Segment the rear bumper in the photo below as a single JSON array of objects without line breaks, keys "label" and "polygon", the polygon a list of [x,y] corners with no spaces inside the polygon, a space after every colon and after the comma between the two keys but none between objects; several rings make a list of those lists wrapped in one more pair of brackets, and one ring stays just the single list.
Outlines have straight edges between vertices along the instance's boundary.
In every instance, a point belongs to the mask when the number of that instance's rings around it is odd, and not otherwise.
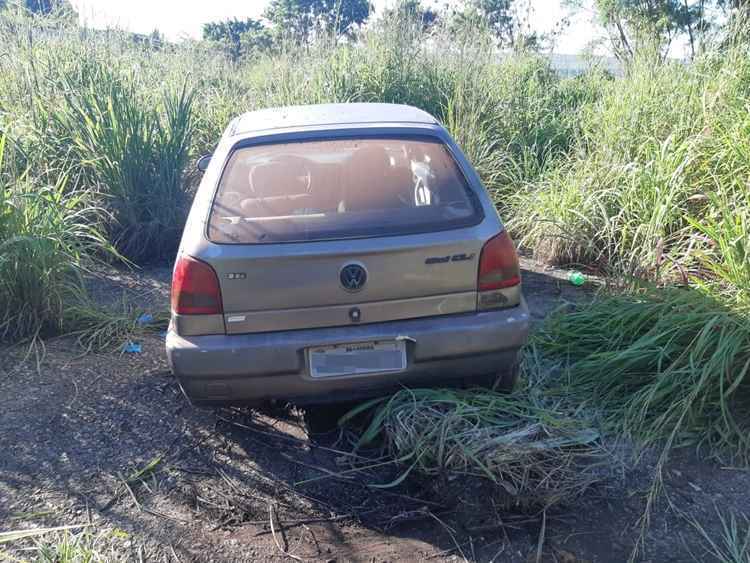
[{"label": "rear bumper", "polygon": [[[196,404],[239,404],[274,399],[286,399],[301,402],[327,402],[368,395],[403,385],[440,385],[450,380],[496,373],[512,367],[516,360],[518,350],[526,341],[529,329],[529,313],[523,300],[521,305],[510,309],[351,326],[237,335],[180,336],[171,330],[167,336],[167,354],[172,370],[188,398]],[[304,349],[313,346],[399,338],[407,340],[407,370],[397,373],[360,375],[320,379],[309,376]]]}]

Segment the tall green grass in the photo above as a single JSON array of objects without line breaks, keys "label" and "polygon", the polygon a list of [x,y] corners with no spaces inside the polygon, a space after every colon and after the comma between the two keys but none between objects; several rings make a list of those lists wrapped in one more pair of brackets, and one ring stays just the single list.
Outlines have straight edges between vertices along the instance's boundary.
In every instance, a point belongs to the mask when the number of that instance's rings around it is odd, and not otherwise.
[{"label": "tall green grass", "polygon": [[513,228],[523,243],[543,259],[557,263],[582,263],[609,274],[634,276],[655,281],[685,280],[686,276],[706,269],[699,259],[704,248],[704,233],[695,224],[705,219],[718,220],[716,203],[745,208],[748,195],[738,185],[747,172],[748,161],[747,111],[750,68],[744,47],[719,54],[711,54],[690,66],[673,63],[655,66],[644,60],[634,64],[626,78],[605,83],[601,97],[584,107],[575,149],[532,186],[518,193],[514,202]]},{"label": "tall green grass", "polygon": [[23,172],[18,178],[3,171],[8,169],[6,137],[0,137],[0,341],[13,341],[60,332],[66,324],[66,308],[74,303],[78,303],[85,293],[82,275],[91,263],[91,257],[108,249],[109,245],[98,229],[102,216],[101,210],[92,204],[89,193],[70,188],[66,174],[61,174],[54,185],[40,184]]},{"label": "tall green grass", "polygon": [[538,339],[546,353],[567,358],[571,393],[603,408],[609,425],[651,443],[665,439],[673,445],[689,442],[707,443],[714,450],[748,459],[750,445],[747,438],[750,376],[750,195],[747,180],[750,169],[750,66],[744,51],[735,48],[719,57],[711,54],[691,67],[669,64],[657,68],[637,63],[627,78],[606,85],[604,96],[586,108],[577,150],[538,183],[517,195],[514,228],[534,251],[551,262],[579,262],[616,276],[646,280],[659,286],[607,296],[573,312],[559,314],[549,321]]},{"label": "tall green grass", "polygon": [[567,364],[564,392],[572,398],[602,411],[604,423],[610,428],[651,445],[667,440],[673,446],[691,444],[709,446],[712,451],[741,459],[750,457],[750,301],[740,305],[727,303],[706,290],[678,288],[664,289],[650,288],[628,294],[603,297],[574,311],[554,315],[536,338],[540,348],[550,356],[565,359]]},{"label": "tall green grass", "polygon": [[189,204],[189,187],[183,179],[188,164],[192,126],[191,108],[194,95],[185,85],[175,92],[165,92],[155,107],[140,95],[127,75],[122,77],[96,62],[74,81],[68,76],[63,77],[64,102],[45,118],[60,158],[71,159],[78,163],[87,181],[101,196],[102,203],[111,214],[112,220],[108,226],[109,238],[121,254],[136,262],[172,257],[175,253]]}]

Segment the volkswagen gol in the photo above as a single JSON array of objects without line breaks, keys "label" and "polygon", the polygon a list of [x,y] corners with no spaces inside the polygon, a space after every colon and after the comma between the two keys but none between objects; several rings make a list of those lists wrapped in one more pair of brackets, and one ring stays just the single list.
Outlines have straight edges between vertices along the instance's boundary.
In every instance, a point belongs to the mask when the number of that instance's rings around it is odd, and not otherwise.
[{"label": "volkswagen gol", "polygon": [[199,162],[205,171],[186,224],[173,273],[170,327],[165,341],[170,365],[188,399],[197,404],[246,404],[275,399],[306,403],[332,402],[381,393],[403,386],[435,386],[495,382],[500,388],[511,388],[517,373],[517,354],[527,338],[530,317],[522,294],[517,252],[478,176],[450,135],[431,115],[412,107],[386,104],[335,104],[270,109],[248,113],[231,121],[213,154]]}]

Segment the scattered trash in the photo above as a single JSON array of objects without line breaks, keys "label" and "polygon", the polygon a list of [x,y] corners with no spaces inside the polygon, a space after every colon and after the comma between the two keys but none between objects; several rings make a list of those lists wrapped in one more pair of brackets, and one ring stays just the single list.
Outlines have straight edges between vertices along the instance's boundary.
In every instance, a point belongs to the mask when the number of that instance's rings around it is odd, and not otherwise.
[{"label": "scattered trash", "polygon": [[133,342],[127,342],[123,347],[123,352],[126,353],[141,353],[142,349],[141,344]]},{"label": "scattered trash", "polygon": [[571,284],[575,286],[582,286],[586,281],[586,276],[578,271],[574,271],[569,274],[568,280]]},{"label": "scattered trash", "polygon": [[144,313],[138,317],[137,321],[136,321],[138,325],[142,326],[147,325],[153,322],[154,322],[154,318],[151,314],[147,313]]}]

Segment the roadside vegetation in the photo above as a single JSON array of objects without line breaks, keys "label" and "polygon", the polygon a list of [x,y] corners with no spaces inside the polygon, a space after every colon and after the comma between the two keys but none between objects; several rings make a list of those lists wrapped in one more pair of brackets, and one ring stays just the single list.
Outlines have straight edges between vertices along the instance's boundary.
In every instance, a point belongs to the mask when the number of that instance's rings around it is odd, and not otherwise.
[{"label": "roadside vegetation", "polygon": [[[69,307],[80,303],[85,297],[82,279],[84,272],[93,262],[97,253],[109,245],[97,228],[103,212],[93,203],[92,195],[88,190],[71,185],[71,177],[68,170],[61,170],[52,184],[46,184],[43,179],[34,178],[26,169],[17,174],[7,173],[0,176],[0,329],[0,340],[15,340],[51,334],[65,330]],[[7,136],[0,138],[0,166],[4,165],[11,150],[7,143]]]},{"label": "roadside vegetation", "polygon": [[[656,52],[620,44],[628,55],[626,74],[618,79],[595,67],[581,77],[562,79],[544,57],[522,49],[501,61],[496,52],[497,30],[434,24],[397,10],[360,33],[351,28],[304,42],[266,35],[260,27],[228,46],[220,27],[206,40],[173,45],[158,38],[80,28],[70,14],[38,15],[0,8],[0,341],[10,343],[74,332],[85,349],[105,347],[137,330],[140,311],[101,312],[86,293],[85,277],[100,264],[124,261],[133,268],[173,257],[197,178],[191,162],[211,149],[232,116],[257,108],[293,104],[369,101],[408,103],[424,109],[443,121],[479,171],[520,247],[540,260],[603,275],[610,283],[592,302],[559,311],[539,328],[528,351],[526,387],[509,396],[436,391],[401,393],[382,403],[367,405],[373,418],[363,441],[380,436],[393,456],[404,461],[404,471],[433,475],[446,471],[486,477],[507,489],[554,499],[575,496],[594,479],[577,465],[580,458],[598,455],[593,421],[582,422],[579,412],[592,408],[603,431],[623,434],[645,446],[697,446],[707,453],[746,464],[750,455],[750,56],[743,28],[723,34],[687,64],[670,61]],[[727,561],[747,561],[746,520],[725,519],[726,539],[705,539]],[[561,477],[555,490],[545,490],[551,472]],[[557,373],[539,380],[539,369]]]}]

